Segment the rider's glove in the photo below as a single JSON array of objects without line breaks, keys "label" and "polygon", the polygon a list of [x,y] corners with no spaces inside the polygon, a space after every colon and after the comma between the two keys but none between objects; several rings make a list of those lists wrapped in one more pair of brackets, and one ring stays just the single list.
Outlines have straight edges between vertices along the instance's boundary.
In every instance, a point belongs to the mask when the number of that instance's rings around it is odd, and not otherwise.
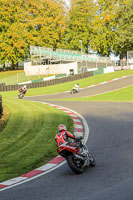
[{"label": "rider's glove", "polygon": [[76,141],[77,140],[80,140],[84,138],[81,136],[75,136]]}]

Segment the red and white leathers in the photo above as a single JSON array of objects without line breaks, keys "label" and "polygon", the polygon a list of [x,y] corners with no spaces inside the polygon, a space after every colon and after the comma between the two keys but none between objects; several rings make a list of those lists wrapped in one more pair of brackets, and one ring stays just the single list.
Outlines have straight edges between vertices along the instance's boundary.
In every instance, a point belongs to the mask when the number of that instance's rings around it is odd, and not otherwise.
[{"label": "red and white leathers", "polygon": [[27,87],[25,86],[21,86],[23,87],[19,88],[19,92],[25,94],[26,94],[27,90]]},{"label": "red and white leathers", "polygon": [[71,132],[65,131],[64,130],[59,132],[58,132],[55,137],[55,139],[57,146],[59,146],[69,141],[68,140],[69,137],[74,139],[76,137],[70,133]]}]

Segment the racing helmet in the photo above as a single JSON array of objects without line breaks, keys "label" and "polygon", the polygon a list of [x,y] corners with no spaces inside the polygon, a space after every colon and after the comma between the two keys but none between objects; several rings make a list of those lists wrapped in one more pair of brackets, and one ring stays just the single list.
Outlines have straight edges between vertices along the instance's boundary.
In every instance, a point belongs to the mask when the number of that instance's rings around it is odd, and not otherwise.
[{"label": "racing helmet", "polygon": [[67,129],[65,125],[64,124],[60,124],[58,127],[58,130],[61,131],[66,131]]}]

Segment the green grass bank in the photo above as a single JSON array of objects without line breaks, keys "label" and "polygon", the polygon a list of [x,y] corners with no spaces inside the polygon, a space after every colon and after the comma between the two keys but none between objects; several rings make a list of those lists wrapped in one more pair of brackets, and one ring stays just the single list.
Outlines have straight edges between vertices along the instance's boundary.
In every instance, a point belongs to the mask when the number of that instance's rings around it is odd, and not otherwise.
[{"label": "green grass bank", "polygon": [[15,70],[13,71],[8,71],[0,72],[0,83],[5,83],[7,85],[11,85],[23,82],[35,80],[40,79],[48,76],[44,75],[38,75],[30,76],[26,76],[24,70]]},{"label": "green grass bank", "polygon": [[87,101],[85,102],[89,101],[93,102],[95,101],[110,102],[133,102],[133,86],[128,86],[128,87],[114,91],[98,95],[85,97],[75,98],[60,99],[56,99],[56,100],[61,101]]},{"label": "green grass bank", "polygon": [[[36,168],[46,163],[50,159],[56,155],[56,147],[54,139],[55,135],[57,131],[58,124],[65,123],[70,131],[74,130],[73,129],[73,123],[69,116],[63,112],[52,107],[38,103],[28,101],[24,100],[14,99],[11,97],[17,97],[19,91],[14,91],[10,92],[1,92],[4,107],[8,109],[9,116],[4,129],[0,131],[0,182],[20,175]],[[95,76],[80,80],[47,87],[31,89],[27,92],[26,96],[30,96],[48,94],[56,93],[71,90],[75,83],[79,83],[81,87],[85,87],[116,78],[120,78],[119,77],[133,74],[133,70],[128,70],[126,71],[121,71],[113,73],[96,75]],[[109,93],[100,95],[82,98],[74,99],[78,101],[125,101],[132,102],[133,98],[133,87],[131,86],[126,88]],[[68,99],[72,101],[72,99]]]},{"label": "green grass bank", "polygon": [[0,133],[0,182],[11,178],[16,177],[22,174],[30,171],[46,163],[50,160],[57,155],[56,146],[54,138],[58,130],[58,125],[62,123],[66,124],[69,130],[72,131],[73,129],[73,122],[71,118],[64,112],[50,106],[39,103],[32,102],[24,100],[13,99],[9,98],[10,99],[3,99],[4,103],[4,107],[8,108],[8,119],[5,127]]},{"label": "green grass bank", "polygon": [[[27,96],[43,95],[46,94],[58,93],[66,91],[70,91],[74,85],[78,82],[80,87],[81,88],[82,88],[93,85],[106,81],[110,80],[124,76],[131,75],[133,75],[133,70],[121,70],[123,71],[112,72],[114,73],[103,74],[97,75],[82,79],[65,83],[55,85],[46,87],[37,88],[29,89],[26,95]],[[13,91],[9,92],[0,92],[2,95],[8,98],[9,97],[17,97],[18,93],[18,91]]]}]

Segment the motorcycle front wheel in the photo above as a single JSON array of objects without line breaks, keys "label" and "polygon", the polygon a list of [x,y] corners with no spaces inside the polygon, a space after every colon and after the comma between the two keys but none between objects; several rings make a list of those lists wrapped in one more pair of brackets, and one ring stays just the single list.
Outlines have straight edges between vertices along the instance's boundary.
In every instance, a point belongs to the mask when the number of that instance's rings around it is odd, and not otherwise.
[{"label": "motorcycle front wheel", "polygon": [[18,95],[18,99],[22,99],[23,98],[23,94],[22,93]]},{"label": "motorcycle front wheel", "polygon": [[73,155],[69,155],[67,158],[67,162],[69,166],[72,170],[74,172],[77,174],[81,174],[83,171],[83,163],[82,165],[81,161],[77,161],[79,162],[75,161],[75,160]]}]

